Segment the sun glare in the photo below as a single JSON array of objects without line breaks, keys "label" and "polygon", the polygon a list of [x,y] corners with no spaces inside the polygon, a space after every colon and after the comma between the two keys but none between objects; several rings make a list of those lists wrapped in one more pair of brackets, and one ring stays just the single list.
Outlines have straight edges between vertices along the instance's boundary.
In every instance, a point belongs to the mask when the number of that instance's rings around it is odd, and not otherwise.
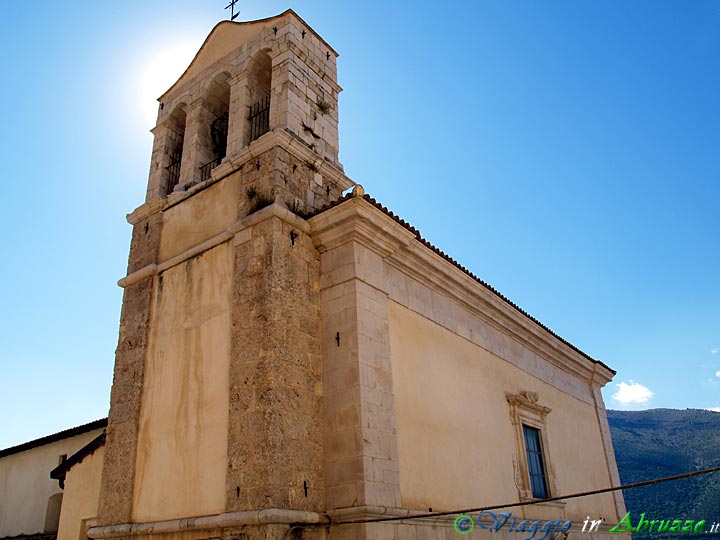
[{"label": "sun glare", "polygon": [[192,60],[199,46],[193,42],[187,42],[173,45],[157,52],[150,57],[141,73],[139,84],[139,89],[143,106],[143,123],[150,128],[154,126],[157,119],[158,105],[157,98],[169,88],[182,74]]}]

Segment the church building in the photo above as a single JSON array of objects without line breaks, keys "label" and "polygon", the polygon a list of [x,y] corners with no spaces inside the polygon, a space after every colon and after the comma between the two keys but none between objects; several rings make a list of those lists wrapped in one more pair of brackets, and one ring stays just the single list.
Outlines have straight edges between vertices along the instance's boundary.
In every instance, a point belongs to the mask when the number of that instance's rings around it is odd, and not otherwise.
[{"label": "church building", "polygon": [[[133,228],[127,273],[119,282],[124,293],[107,428],[52,470],[64,487],[57,540],[191,540],[222,539],[439,540],[457,537],[456,516],[444,512],[507,503],[534,503],[497,510],[523,519],[572,521],[576,532],[587,517],[616,524],[626,512],[621,491],[559,501],[557,496],[620,485],[601,389],[615,372],[567,342],[423,238],[418,231],[368,195],[346,175],[339,160],[337,52],[291,9],[277,16],[252,22],[220,22],[211,32],[190,65],[160,99],[145,201],[127,217]],[[504,530],[493,535],[523,540],[531,534]],[[470,536],[490,538],[491,532],[478,526]],[[587,536],[607,539],[607,526]]]}]

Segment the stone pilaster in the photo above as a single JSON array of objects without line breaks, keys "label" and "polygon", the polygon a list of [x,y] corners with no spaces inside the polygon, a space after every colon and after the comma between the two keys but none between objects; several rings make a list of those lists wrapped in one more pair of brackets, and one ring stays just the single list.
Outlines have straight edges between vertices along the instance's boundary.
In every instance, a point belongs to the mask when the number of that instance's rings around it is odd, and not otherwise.
[{"label": "stone pilaster", "polygon": [[249,143],[250,131],[250,125],[248,119],[249,96],[248,87],[248,79],[247,72],[245,70],[229,81],[230,87],[229,122],[228,132],[227,153],[229,157],[237,154]]},{"label": "stone pilaster", "polygon": [[207,142],[210,137],[210,127],[215,117],[204,99],[197,99],[192,103],[188,113],[184,141],[183,158],[181,166],[179,185],[181,187],[198,180],[200,176],[199,168],[214,158]]},{"label": "stone pilaster", "polygon": [[146,196],[146,201],[156,197],[165,195],[167,172],[166,168],[169,164],[170,157],[169,154],[170,150],[171,130],[167,121],[156,126],[152,131],[154,137],[149,178]]},{"label": "stone pilaster", "polygon": [[383,258],[399,245],[410,240],[414,236],[398,226],[389,228],[381,221],[373,223],[375,209],[361,199],[354,199],[309,220],[313,228],[313,237],[321,253],[321,302],[324,369],[323,375],[324,397],[326,504],[329,511],[358,506],[400,508],[399,472],[395,413],[389,337],[388,302]]},{"label": "stone pilaster", "polygon": [[[380,506],[398,508],[400,503],[397,442],[391,367],[387,305],[387,294],[373,287],[358,276],[360,259],[369,254],[363,246],[351,242],[322,254],[322,289],[321,293],[324,369],[326,472],[327,506],[329,510],[354,506]],[[345,273],[349,279],[333,284],[343,278]]]},{"label": "stone pilaster", "polygon": [[[612,486],[618,486],[622,485],[620,479],[613,447],[611,434],[600,386],[596,386],[593,380],[592,385],[593,396],[595,401],[596,413],[601,436],[603,443],[610,481]],[[613,499],[618,513],[617,520],[621,519],[625,514],[626,510],[622,491],[618,490],[612,492]]]},{"label": "stone pilaster", "polygon": [[[98,512],[98,523],[102,525],[125,523],[131,520],[139,423],[154,283],[155,277],[151,276],[140,280],[125,288],[120,323],[119,341],[117,346],[104,458],[103,470]],[[156,261],[161,231],[162,214],[158,212],[134,225],[128,267],[128,275]]]},{"label": "stone pilaster", "polygon": [[228,445],[227,511],[235,511],[264,508],[279,508],[320,511],[324,508],[322,457],[322,375],[319,330],[319,259],[310,239],[303,229],[308,227],[300,218],[294,225],[275,217],[269,217],[239,232],[235,237],[236,257],[232,310],[230,376],[230,403]]}]

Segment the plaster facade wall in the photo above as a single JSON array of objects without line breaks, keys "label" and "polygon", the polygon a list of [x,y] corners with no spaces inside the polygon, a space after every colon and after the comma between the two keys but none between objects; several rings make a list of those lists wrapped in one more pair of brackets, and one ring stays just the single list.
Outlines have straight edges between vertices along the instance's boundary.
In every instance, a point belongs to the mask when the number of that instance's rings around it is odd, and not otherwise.
[{"label": "plaster facade wall", "polygon": [[57,480],[50,479],[49,473],[59,464],[61,455],[70,456],[103,432],[101,428],[86,433],[51,443],[8,456],[0,458],[0,538],[14,535],[44,533],[49,500],[52,496],[62,493]]},{"label": "plaster facade wall", "polygon": [[153,310],[140,418],[132,521],[139,522],[219,513],[225,509],[225,482],[227,463],[228,394],[230,303],[234,260],[231,249],[226,243],[165,271],[158,278],[154,293]]},{"label": "plaster facade wall", "polygon": [[164,211],[162,215],[163,224],[158,257],[159,262],[165,261],[223,231],[238,218],[239,184],[236,177],[215,184],[200,192],[195,194],[183,204],[178,204]]},{"label": "plaster facade wall", "polygon": [[104,447],[101,446],[93,453],[71,468],[66,475],[63,502],[58,533],[58,540],[86,540],[85,528],[94,525],[97,519],[99,497],[104,454]]},{"label": "plaster facade wall", "polygon": [[[422,316],[394,302],[389,302],[390,334],[400,470],[400,488],[403,507],[424,510],[431,507],[436,510],[488,505],[519,500],[516,479],[518,460],[526,459],[525,455],[516,455],[515,433],[505,395],[529,391],[539,394],[538,404],[551,409],[546,418],[546,434],[547,446],[544,450],[548,476],[552,476],[559,495],[605,487],[611,485],[594,405],[575,398]],[[583,520],[587,515],[602,516],[610,520],[619,519],[611,493],[586,498],[569,500],[565,509],[543,505],[518,509],[515,515],[556,520],[562,512],[568,519]]]}]

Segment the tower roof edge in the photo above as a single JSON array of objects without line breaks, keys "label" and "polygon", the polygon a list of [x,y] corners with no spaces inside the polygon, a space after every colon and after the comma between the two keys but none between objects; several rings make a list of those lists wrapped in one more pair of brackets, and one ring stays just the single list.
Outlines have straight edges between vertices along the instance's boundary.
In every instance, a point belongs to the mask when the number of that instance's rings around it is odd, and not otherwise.
[{"label": "tower roof edge", "polygon": [[203,67],[228,54],[236,49],[273,23],[287,16],[291,16],[298,20],[313,35],[327,47],[336,58],[340,55],[303,19],[293,9],[288,9],[279,14],[268,18],[240,22],[223,20],[216,24],[205,39],[188,66],[175,82],[159,97],[157,101],[162,101],[165,97],[186,80],[201,71]]}]

